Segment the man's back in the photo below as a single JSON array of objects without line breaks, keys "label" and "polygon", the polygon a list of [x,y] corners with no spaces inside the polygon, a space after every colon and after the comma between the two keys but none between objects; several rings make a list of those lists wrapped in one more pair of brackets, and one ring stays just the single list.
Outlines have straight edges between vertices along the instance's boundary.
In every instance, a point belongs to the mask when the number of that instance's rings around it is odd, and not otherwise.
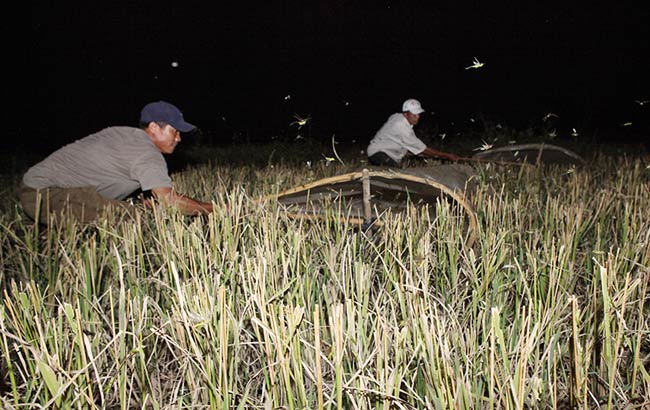
[{"label": "man's back", "polygon": [[370,143],[367,150],[367,155],[370,156],[382,151],[398,163],[409,151],[416,155],[421,152],[427,147],[424,143],[416,137],[412,127],[402,113],[396,113],[391,115],[383,126],[379,129]]},{"label": "man's back", "polygon": [[115,199],[122,199],[139,188],[145,190],[157,187],[172,186],[164,158],[143,130],[131,127],[110,127],[60,148],[45,159],[28,170],[23,179],[25,185],[37,189],[49,187],[73,188],[78,187],[95,187],[103,197]]}]

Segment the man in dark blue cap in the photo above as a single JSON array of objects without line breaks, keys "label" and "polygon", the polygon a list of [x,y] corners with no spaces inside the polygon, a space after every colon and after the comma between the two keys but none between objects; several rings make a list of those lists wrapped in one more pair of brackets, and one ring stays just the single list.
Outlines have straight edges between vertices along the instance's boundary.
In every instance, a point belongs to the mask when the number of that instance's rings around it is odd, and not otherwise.
[{"label": "man in dark blue cap", "polygon": [[181,133],[193,131],[196,127],[185,121],[180,109],[167,102],[159,101],[144,105],[140,117],[140,128],[121,126],[106,128],[63,147],[29,169],[24,176],[20,192],[20,200],[26,213],[33,219],[48,223],[50,213],[58,214],[63,211],[82,222],[93,222],[107,206],[129,208],[122,200],[137,190],[150,191],[156,199],[166,205],[175,207],[187,215],[213,212],[212,203],[198,201],[176,192],[173,188],[163,154],[171,154],[181,139]]}]

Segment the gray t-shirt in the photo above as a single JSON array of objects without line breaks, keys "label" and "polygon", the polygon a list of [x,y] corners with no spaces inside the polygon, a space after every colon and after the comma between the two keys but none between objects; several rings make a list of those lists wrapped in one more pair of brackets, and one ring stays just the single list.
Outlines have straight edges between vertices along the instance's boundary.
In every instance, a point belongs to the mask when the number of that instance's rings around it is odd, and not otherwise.
[{"label": "gray t-shirt", "polygon": [[36,189],[51,187],[70,188],[93,186],[103,197],[121,200],[139,188],[146,190],[157,188],[171,188],[172,184],[164,157],[143,130],[131,127],[110,127],[69,144],[59,149],[29,169],[22,179],[26,186]]}]

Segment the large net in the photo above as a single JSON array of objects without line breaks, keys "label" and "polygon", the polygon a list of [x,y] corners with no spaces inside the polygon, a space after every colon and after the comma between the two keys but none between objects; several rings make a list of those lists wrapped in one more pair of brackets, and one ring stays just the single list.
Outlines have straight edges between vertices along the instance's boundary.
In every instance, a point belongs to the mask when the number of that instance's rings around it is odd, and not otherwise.
[{"label": "large net", "polygon": [[472,158],[488,162],[511,162],[535,164],[567,164],[580,165],[585,162],[580,156],[570,150],[555,145],[543,143],[525,144],[511,145],[494,148],[476,153]]},{"label": "large net", "polygon": [[410,206],[425,207],[431,215],[435,215],[437,207],[442,200],[449,203],[461,214],[470,233],[469,242],[473,242],[473,234],[477,232],[477,218],[466,196],[470,192],[475,188],[477,175],[472,167],[460,164],[452,164],[433,167],[406,169],[396,169],[377,167],[325,178],[265,198],[276,200],[285,207],[288,213],[293,217],[314,219],[335,213],[342,219],[352,224],[381,226],[382,216],[390,211],[391,214],[404,213]]}]

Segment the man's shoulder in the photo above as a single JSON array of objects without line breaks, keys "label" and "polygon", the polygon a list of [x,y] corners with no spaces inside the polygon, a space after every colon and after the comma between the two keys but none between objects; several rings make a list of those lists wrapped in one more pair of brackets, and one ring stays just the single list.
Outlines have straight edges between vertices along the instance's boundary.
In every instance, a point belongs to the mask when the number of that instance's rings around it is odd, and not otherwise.
[{"label": "man's shoulder", "polygon": [[387,123],[396,124],[408,124],[408,122],[404,116],[403,114],[398,112],[393,114],[388,118]]},{"label": "man's shoulder", "polygon": [[130,137],[136,136],[139,137],[146,134],[142,129],[134,127],[126,126],[110,126],[112,127],[107,127],[97,132],[93,135],[111,136]]},{"label": "man's shoulder", "polygon": [[91,150],[98,152],[109,153],[119,152],[123,158],[133,158],[141,156],[152,156],[159,152],[153,143],[148,137],[145,131],[139,128],[124,126],[114,126],[105,128],[78,141],[76,145],[76,149]]},{"label": "man's shoulder", "polygon": [[116,144],[122,144],[128,146],[155,147],[148,137],[145,131],[139,128],[126,126],[111,126],[103,129],[90,136],[98,140],[104,141],[107,144],[113,145]]},{"label": "man's shoulder", "polygon": [[408,122],[402,113],[395,113],[390,116],[387,121],[386,124],[390,129],[402,131],[406,130],[410,127]]}]

